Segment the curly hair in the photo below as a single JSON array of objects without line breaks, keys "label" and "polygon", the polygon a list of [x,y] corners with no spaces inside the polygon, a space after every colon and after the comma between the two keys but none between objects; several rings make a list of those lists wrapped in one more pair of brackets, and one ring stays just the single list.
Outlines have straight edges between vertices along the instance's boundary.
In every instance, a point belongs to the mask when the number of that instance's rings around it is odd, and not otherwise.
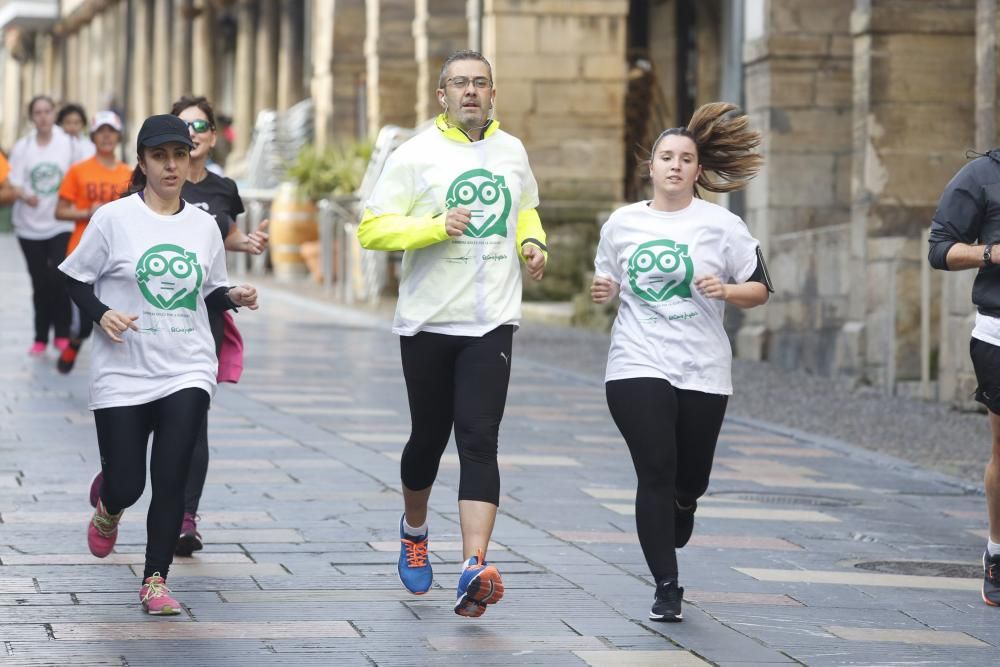
[{"label": "curly hair", "polygon": [[765,160],[756,150],[761,142],[761,133],[750,129],[748,117],[743,113],[730,114],[739,109],[734,104],[721,102],[712,102],[701,106],[694,113],[687,127],[670,128],[661,133],[653,145],[651,155],[655,154],[656,147],[664,137],[672,135],[687,136],[696,145],[698,162],[703,168],[696,182],[695,193],[699,187],[712,192],[731,192],[742,188],[759,172]]}]

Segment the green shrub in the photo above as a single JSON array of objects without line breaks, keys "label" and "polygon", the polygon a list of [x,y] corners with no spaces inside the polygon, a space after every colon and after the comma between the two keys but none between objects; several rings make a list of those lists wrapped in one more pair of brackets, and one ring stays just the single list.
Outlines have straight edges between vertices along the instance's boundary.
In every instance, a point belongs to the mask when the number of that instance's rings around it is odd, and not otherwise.
[{"label": "green shrub", "polygon": [[295,161],[287,166],[288,176],[297,183],[306,195],[314,200],[332,196],[349,195],[357,190],[363,177],[372,152],[372,144],[368,141],[357,141],[320,150],[312,145],[307,145],[301,149]]}]

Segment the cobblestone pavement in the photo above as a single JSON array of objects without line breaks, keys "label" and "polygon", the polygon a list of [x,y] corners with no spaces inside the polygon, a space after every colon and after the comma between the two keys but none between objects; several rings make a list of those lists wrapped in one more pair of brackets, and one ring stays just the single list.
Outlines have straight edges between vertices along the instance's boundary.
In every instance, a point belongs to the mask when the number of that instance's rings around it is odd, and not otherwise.
[{"label": "cobblestone pavement", "polygon": [[207,545],[197,557],[176,560],[169,582],[186,609],[180,617],[157,619],[142,614],[137,595],[145,534],[143,505],[126,511],[117,552],[102,561],[89,556],[85,543],[87,486],[98,460],[92,420],[86,409],[88,352],[68,378],[55,373],[53,352],[43,362],[25,356],[30,337],[28,276],[12,238],[0,237],[0,301],[4,324],[0,357],[0,665],[419,665],[423,664],[540,665],[986,664],[1000,660],[999,613],[979,600],[984,523],[983,501],[958,480],[852,446],[733,416],[724,428],[710,493],[699,506],[695,537],[679,556],[686,601],[684,623],[667,626],[645,621],[653,591],[635,536],[632,514],[634,474],[586,355],[564,340],[560,352],[546,355],[531,324],[516,343],[510,397],[501,437],[503,500],[489,559],[499,566],[509,593],[481,619],[462,619],[451,612],[460,559],[456,504],[457,460],[447,453],[431,504],[431,550],[437,583],[423,598],[407,596],[396,578],[399,452],[407,434],[408,418],[395,338],[374,318],[271,288],[263,293],[261,312],[237,314],[247,341],[247,370],[240,385],[220,388],[209,419],[212,458],[201,526]]}]

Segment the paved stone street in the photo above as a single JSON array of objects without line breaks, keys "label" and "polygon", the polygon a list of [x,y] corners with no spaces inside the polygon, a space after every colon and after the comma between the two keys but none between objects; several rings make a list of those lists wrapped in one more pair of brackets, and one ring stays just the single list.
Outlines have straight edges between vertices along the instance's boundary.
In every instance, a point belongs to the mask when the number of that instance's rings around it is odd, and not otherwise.
[{"label": "paved stone street", "polygon": [[991,664],[1000,659],[1000,611],[984,606],[979,595],[985,527],[983,500],[954,479],[848,445],[787,435],[761,422],[730,419],[724,429],[710,493],[700,505],[694,539],[680,554],[681,582],[686,587],[685,622],[668,626],[645,621],[653,590],[634,532],[632,464],[605,407],[600,378],[532,356],[515,342],[512,386],[501,437],[503,499],[489,559],[500,567],[508,593],[479,620],[459,618],[451,610],[461,557],[456,505],[457,459],[450,449],[431,503],[431,548],[437,584],[425,597],[408,596],[397,581],[398,459],[409,425],[396,341],[381,321],[272,288],[264,291],[261,311],[237,314],[249,350],[243,382],[219,389],[210,417],[211,466],[201,514],[206,549],[194,558],[176,560],[168,581],[187,613],[168,619],[147,617],[138,603],[147,500],[126,512],[116,553],[101,561],[90,556],[86,548],[87,485],[99,461],[92,419],[86,408],[88,351],[68,378],[56,374],[54,351],[44,361],[29,359],[30,297],[26,272],[13,238],[0,235],[0,301],[4,324],[0,359],[0,665],[420,665],[424,664],[537,665],[818,665]]}]

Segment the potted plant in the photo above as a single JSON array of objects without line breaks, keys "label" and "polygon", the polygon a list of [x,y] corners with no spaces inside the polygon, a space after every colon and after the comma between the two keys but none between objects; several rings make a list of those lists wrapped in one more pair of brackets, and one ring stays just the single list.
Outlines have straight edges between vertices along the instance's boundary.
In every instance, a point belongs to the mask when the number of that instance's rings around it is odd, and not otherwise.
[{"label": "potted plant", "polygon": [[352,194],[360,185],[371,154],[371,144],[366,141],[357,141],[323,149],[309,144],[302,147],[294,161],[287,165],[288,182],[279,186],[271,206],[271,261],[276,279],[288,279],[305,274],[307,269],[316,280],[322,280],[319,265],[319,229],[316,202],[327,197],[336,197]]},{"label": "potted plant", "polygon": [[[288,175],[295,183],[301,197],[313,203],[324,198],[339,198],[352,196],[359,187],[372,152],[372,144],[367,141],[355,141],[320,149],[308,144],[300,151],[295,161],[288,168]],[[321,251],[318,240],[318,227],[313,215],[313,233],[307,238],[302,238],[299,243],[299,254],[313,278],[318,281],[322,280],[320,261]]]}]

